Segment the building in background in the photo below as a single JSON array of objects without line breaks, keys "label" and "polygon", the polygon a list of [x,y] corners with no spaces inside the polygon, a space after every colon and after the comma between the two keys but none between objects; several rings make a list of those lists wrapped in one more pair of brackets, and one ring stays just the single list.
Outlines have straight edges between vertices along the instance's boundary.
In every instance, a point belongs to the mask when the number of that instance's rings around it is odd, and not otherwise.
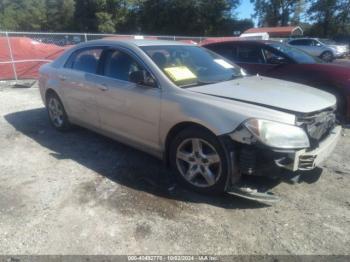
[{"label": "building in background", "polygon": [[267,27],[255,28],[251,28],[245,31],[241,36],[241,37],[252,35],[260,35],[267,34],[272,38],[285,38],[301,36],[303,35],[303,31],[301,27],[299,26],[286,26],[284,27]]}]

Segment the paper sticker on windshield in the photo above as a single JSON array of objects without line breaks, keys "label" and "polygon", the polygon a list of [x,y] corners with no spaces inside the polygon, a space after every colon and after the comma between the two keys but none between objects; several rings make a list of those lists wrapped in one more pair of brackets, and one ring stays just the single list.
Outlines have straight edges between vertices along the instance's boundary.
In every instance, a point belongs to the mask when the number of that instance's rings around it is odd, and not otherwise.
[{"label": "paper sticker on windshield", "polygon": [[214,61],[218,64],[227,69],[230,69],[235,68],[233,66],[224,60],[222,59],[215,59]]},{"label": "paper sticker on windshield", "polygon": [[172,67],[164,68],[164,70],[173,81],[178,82],[197,79],[197,76],[190,71],[186,66],[180,66],[176,67]]}]

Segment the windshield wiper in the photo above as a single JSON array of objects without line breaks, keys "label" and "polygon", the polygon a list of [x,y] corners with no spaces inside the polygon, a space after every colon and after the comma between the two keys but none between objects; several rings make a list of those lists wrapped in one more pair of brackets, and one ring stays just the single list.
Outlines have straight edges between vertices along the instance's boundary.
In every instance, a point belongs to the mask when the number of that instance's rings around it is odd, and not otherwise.
[{"label": "windshield wiper", "polygon": [[[196,86],[200,86],[205,85],[218,83],[214,81],[215,82],[209,82],[199,81],[195,82],[197,83],[193,83],[186,85],[179,86],[182,88],[187,88]],[[219,82],[221,82],[220,80]]]},{"label": "windshield wiper", "polygon": [[239,78],[244,77],[244,75],[238,75],[232,74],[230,78],[216,81],[209,81],[211,82],[202,81],[198,80],[196,83],[192,83],[187,85],[179,86],[182,88],[187,88],[196,86],[200,86],[205,85],[214,84],[222,82],[231,81],[231,80]]}]

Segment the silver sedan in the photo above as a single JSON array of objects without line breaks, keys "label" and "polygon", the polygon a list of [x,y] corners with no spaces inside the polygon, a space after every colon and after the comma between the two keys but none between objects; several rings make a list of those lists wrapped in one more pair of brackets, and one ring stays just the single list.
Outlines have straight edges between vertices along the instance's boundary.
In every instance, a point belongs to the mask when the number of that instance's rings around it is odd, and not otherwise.
[{"label": "silver sedan", "polygon": [[209,50],[193,45],[168,41],[131,40],[127,41],[99,40],[79,45],[67,51],[55,61],[41,67],[39,85],[42,98],[48,110],[49,117],[53,126],[60,131],[66,131],[74,124],[88,128],[149,153],[164,160],[167,165],[171,166],[180,182],[197,191],[207,193],[217,193],[228,190],[239,182],[242,176],[258,174],[262,170],[275,167],[293,170],[311,170],[330,154],[338,139],[340,130],[335,124],[334,111],[336,101],[334,95],[302,85],[258,76],[248,76],[242,69]]}]

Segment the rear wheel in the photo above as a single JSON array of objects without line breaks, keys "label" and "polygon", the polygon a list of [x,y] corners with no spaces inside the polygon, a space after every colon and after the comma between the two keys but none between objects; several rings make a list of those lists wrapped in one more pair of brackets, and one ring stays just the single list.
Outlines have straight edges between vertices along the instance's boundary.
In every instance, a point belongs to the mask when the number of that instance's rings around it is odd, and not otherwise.
[{"label": "rear wheel", "polygon": [[68,118],[63,105],[61,101],[58,96],[54,93],[50,93],[47,97],[47,107],[49,118],[51,123],[54,127],[55,128],[60,131],[66,131],[70,129],[71,125],[69,122]]},{"label": "rear wheel", "polygon": [[173,141],[170,148],[170,160],[172,168],[180,182],[192,190],[202,193],[220,193],[224,192],[228,176],[228,160],[225,151],[215,135],[203,129],[189,128],[179,133]]},{"label": "rear wheel", "polygon": [[320,58],[326,62],[332,62],[334,59],[332,52],[328,51],[326,51],[322,53],[320,57]]}]

